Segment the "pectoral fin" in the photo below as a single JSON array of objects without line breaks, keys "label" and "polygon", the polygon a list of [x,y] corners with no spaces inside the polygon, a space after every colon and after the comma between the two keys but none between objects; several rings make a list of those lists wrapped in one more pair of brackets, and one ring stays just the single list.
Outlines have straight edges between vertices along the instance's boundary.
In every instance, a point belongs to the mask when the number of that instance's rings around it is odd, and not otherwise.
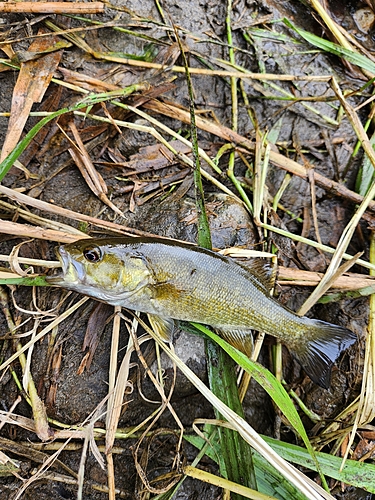
[{"label": "pectoral fin", "polygon": [[174,331],[176,327],[175,321],[170,318],[164,318],[157,315],[151,314],[147,314],[150,323],[155,332],[161,337],[163,341],[168,342],[172,341]]},{"label": "pectoral fin", "polygon": [[250,330],[232,330],[234,329],[229,330],[221,328],[222,329],[216,329],[216,332],[225,340],[231,345],[248,356],[249,357],[251,356],[253,349],[253,338],[252,334]]}]

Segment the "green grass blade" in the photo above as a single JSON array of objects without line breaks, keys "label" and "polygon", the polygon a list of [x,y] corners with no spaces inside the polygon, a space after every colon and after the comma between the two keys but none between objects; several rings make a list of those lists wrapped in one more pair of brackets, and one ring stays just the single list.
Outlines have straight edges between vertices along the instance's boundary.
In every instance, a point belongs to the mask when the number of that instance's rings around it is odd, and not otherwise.
[{"label": "green grass blade", "polygon": [[[296,500],[305,500],[308,498],[303,494],[288,481],[271,465],[262,456],[262,455],[254,450],[253,458],[257,484],[259,492],[281,500],[291,499]],[[206,454],[207,456],[217,463],[220,458],[220,445],[217,439],[210,439],[210,446],[207,447]],[[200,450],[207,442],[202,437],[193,435],[184,435],[184,439]]]},{"label": "green grass blade", "polygon": [[192,151],[194,159],[194,176],[195,198],[198,222],[197,226],[198,232],[198,236],[197,241],[198,245],[204,248],[211,249],[212,246],[210,230],[205,206],[204,195],[204,191],[202,182],[200,157],[196,123],[194,101],[194,92],[187,61],[177,30],[175,28],[175,33],[179,46],[184,66],[189,96],[190,112],[190,127],[192,147]]},{"label": "green grass blade", "polygon": [[292,24],[288,19],[284,18],[283,21],[287,26],[295,31],[310,44],[326,52],[336,55],[345,59],[349,62],[356,65],[361,68],[375,74],[375,64],[370,59],[363,55],[317,36],[299,28]]},{"label": "green grass blade", "polygon": [[[327,453],[316,452],[316,456],[320,466],[324,474],[336,480],[344,483],[367,491],[371,493],[375,493],[375,465],[348,459],[345,463],[344,469],[340,471],[342,463],[342,458],[331,455]],[[262,493],[285,499],[293,498],[295,500],[307,498],[297,490],[278,473],[258,452],[254,452],[254,463],[259,489]],[[316,471],[316,465],[307,450],[299,446],[274,439],[266,436],[261,436],[278,454],[288,461],[309,469]],[[193,445],[200,449],[206,442],[202,437],[187,435],[183,437]],[[217,444],[214,439],[205,453],[216,462],[218,450]]]},{"label": "green grass blade", "polygon": [[29,277],[25,276],[27,277],[22,277],[8,278],[0,279],[0,285],[11,285],[32,286],[50,286],[50,284],[46,281],[45,276],[41,276]]},{"label": "green grass blade", "polygon": [[[360,195],[365,196],[369,190],[371,186],[374,181],[375,175],[375,171],[373,166],[368,156],[364,155],[363,161],[358,173],[357,176],[355,189]],[[375,144],[375,134],[373,134],[370,139],[370,142],[373,148]]]},{"label": "green grass blade", "polygon": [[[324,474],[338,481],[363,489],[375,494],[375,465],[368,463],[361,462],[349,459],[346,460],[344,469],[340,471],[342,464],[342,458],[325,453],[320,452],[316,452],[316,457]],[[285,459],[291,462],[316,471],[316,465],[307,451],[303,448],[296,445],[278,441],[268,437],[262,436],[265,441],[281,456]]]},{"label": "green grass blade", "polygon": [[[252,451],[250,447],[237,432],[225,427],[218,427],[220,447],[218,454],[223,457],[225,473],[221,465],[220,471],[223,476],[239,484],[255,489],[257,484],[253,463]],[[240,417],[244,418],[244,414],[239,397],[235,371],[236,364],[228,354],[216,344],[209,339],[206,344],[207,362],[207,366],[210,388],[224,403],[237,413]],[[223,417],[219,412],[215,410],[216,418],[221,420]],[[234,500],[243,497],[233,493],[232,495]]]}]

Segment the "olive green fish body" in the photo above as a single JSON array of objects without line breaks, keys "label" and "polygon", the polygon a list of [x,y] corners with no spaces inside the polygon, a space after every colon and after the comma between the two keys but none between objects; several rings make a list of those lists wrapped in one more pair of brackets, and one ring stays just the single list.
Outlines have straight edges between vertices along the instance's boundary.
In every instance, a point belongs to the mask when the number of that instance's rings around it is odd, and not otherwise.
[{"label": "olive green fish body", "polygon": [[113,305],[118,305],[149,314],[151,318],[183,320],[206,324],[214,328],[233,345],[248,354],[251,343],[251,330],[255,329],[276,337],[285,343],[313,380],[324,387],[329,385],[331,367],[340,353],[355,341],[355,335],[347,329],[317,320],[298,316],[272,298],[268,292],[267,285],[260,273],[246,269],[232,260],[219,254],[192,245],[175,243],[168,240],[141,238],[115,238],[100,240],[84,240],[60,247],[58,252],[62,263],[63,273],[61,277],[50,277],[49,281],[62,287],[80,292]]}]

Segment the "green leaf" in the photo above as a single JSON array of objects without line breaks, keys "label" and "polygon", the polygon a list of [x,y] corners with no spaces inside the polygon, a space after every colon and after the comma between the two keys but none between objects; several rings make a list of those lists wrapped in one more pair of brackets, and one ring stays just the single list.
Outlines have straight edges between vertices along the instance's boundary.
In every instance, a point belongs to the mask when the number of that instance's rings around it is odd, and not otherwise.
[{"label": "green leaf", "polygon": [[299,28],[292,24],[288,19],[284,18],[283,21],[288,27],[294,30],[303,38],[312,45],[333,54],[343,58],[361,68],[375,74],[375,64],[367,57],[352,50],[343,47],[337,44],[317,36]]},{"label": "green leaf", "polygon": [[[324,474],[341,482],[352,485],[375,494],[375,466],[371,464],[348,459],[345,461],[345,465],[342,471],[339,470],[343,462],[341,458],[326,453],[316,452],[316,457]],[[307,451],[301,447],[291,444],[282,442],[268,437],[262,436],[265,441],[281,456],[285,459],[291,462],[316,471],[316,465]]]},{"label": "green leaf", "polygon": [[12,285],[33,286],[51,286],[46,280],[46,276],[41,276],[29,277],[24,277],[10,278],[0,279],[0,285]]},{"label": "green leaf", "polygon": [[[296,500],[306,500],[307,497],[304,495],[288,481],[260,454],[254,450],[253,453],[253,458],[257,484],[259,492],[283,500],[291,499]],[[210,439],[210,446],[208,447],[205,454],[217,463],[221,459],[220,450],[220,444],[217,439],[213,440]],[[199,449],[202,449],[206,442],[202,437],[189,435],[184,435],[184,439]]]},{"label": "green leaf", "polygon": [[[224,427],[218,427],[219,439],[219,449],[218,454],[224,459],[220,464],[220,472],[222,476],[236,483],[240,484],[256,490],[257,485],[253,463],[252,449],[248,443],[246,443],[240,435],[232,429]],[[241,402],[240,402],[236,380],[236,365],[233,359],[214,342],[207,340],[206,344],[207,366],[209,381],[209,385],[212,392],[220,398],[222,402],[237,413],[240,417],[244,418],[244,414]],[[223,419],[222,415],[215,408],[215,414],[217,419]],[[233,500],[239,499],[244,497],[232,493]]]},{"label": "green leaf", "polygon": [[[375,465],[348,459],[345,463],[344,469],[340,471],[342,460],[341,458],[326,453],[316,452],[316,456],[323,473],[328,476],[336,480],[370,492],[375,494]],[[278,498],[288,499],[291,498],[295,499],[306,498],[297,490],[291,492],[292,485],[288,482],[272,467],[269,464],[259,453],[254,452],[254,462],[259,491],[265,494],[273,495]],[[294,463],[306,468],[316,471],[316,465],[307,450],[299,446],[277,440],[266,436],[261,436],[273,449],[279,455],[289,462]],[[185,435],[184,438],[193,445],[200,449],[206,442],[202,437],[196,436]],[[207,450],[207,455],[216,462],[218,459],[217,453],[218,449],[214,440]]]}]

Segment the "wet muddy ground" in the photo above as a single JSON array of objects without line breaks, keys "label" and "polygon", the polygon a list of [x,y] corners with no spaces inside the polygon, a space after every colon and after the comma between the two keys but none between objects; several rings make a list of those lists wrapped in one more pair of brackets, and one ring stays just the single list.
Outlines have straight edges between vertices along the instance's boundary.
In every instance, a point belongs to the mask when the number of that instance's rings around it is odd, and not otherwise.
[{"label": "wet muddy ground", "polygon": [[[106,125],[101,131],[98,124],[80,117],[74,119],[96,167],[108,187],[108,198],[126,217],[120,217],[93,194],[67,151],[70,144],[54,123],[31,154],[29,148],[21,158],[32,176],[12,168],[2,184],[60,207],[127,226],[137,231],[196,242],[197,230],[192,170],[167,152],[161,155],[159,143],[146,131],[124,129],[121,135],[115,127]],[[125,12],[110,9],[91,18],[106,23],[118,16],[115,24],[142,33],[144,39],[108,28],[88,31],[84,40],[92,49],[113,54],[142,54],[150,50],[152,61],[165,65],[163,71],[97,60],[76,46],[65,48],[56,77],[64,81],[79,82],[67,70],[94,77],[118,88],[144,81],[163,95],[160,99],[189,107],[185,76],[168,70],[174,64],[182,64],[172,30],[164,27],[172,22],[180,28],[190,67],[220,66],[226,70],[228,57],[225,29],[226,3],[195,1],[163,4],[164,20],[153,1],[116,2],[117,7],[127,7]],[[362,155],[351,156],[357,139],[347,119],[337,123],[337,106],[326,100],[309,103],[284,101],[285,92],[311,97],[333,95],[327,82],[267,82],[241,80],[247,104],[240,98],[238,110],[238,134],[255,143],[254,116],[260,130],[269,132],[278,151],[353,190]],[[94,412],[97,425],[104,427],[103,407],[99,405],[107,397],[112,308],[99,308],[94,301],[89,301],[59,326],[58,330],[37,344],[33,352],[32,374],[49,418],[66,426],[83,424]],[[236,62],[249,71],[281,74],[336,75],[345,90],[361,87],[359,70],[345,67],[338,59],[314,50],[280,21],[285,16],[298,26],[322,36],[322,29],[300,1],[276,2],[236,1],[232,13],[233,46],[237,47]],[[344,354],[333,371],[331,389],[327,391],[313,384],[284,348],[283,355],[284,379],[308,407],[326,421],[334,419],[359,393],[363,359],[364,340],[368,319],[368,298],[356,298],[315,306],[309,315],[347,327],[357,334],[360,342]],[[204,186],[214,249],[238,246],[257,249],[260,236],[246,207],[205,180]],[[0,499],[17,498],[24,478],[29,479],[54,450],[52,444],[40,445],[38,457],[29,451],[28,442],[41,444],[34,431],[8,424],[1,429],[1,449],[20,462],[19,474],[0,477]],[[77,483],[65,466],[77,473],[82,455],[81,445],[72,440],[58,456],[60,462],[27,488],[19,498],[76,499]],[[294,233],[315,239],[310,184],[295,175],[282,196],[278,224]],[[221,77],[193,76],[196,110],[230,129],[232,102],[228,80]],[[335,247],[355,208],[354,204],[315,185],[316,214],[322,243]],[[243,403],[246,419],[258,432],[296,442],[295,438],[275,410],[268,395],[253,381]],[[159,396],[139,363],[130,373],[134,387],[126,396],[120,427],[125,430],[138,425],[155,410]],[[133,437],[116,440],[113,457],[119,498],[149,498],[137,476],[133,454],[140,432]],[[171,406],[187,430],[197,418],[214,418],[212,407],[181,373],[177,373]],[[316,249],[274,234],[268,241],[279,249],[279,262],[282,266],[324,272],[328,260]],[[366,4],[331,2],[335,19],[372,50],[371,8]],[[204,339],[179,331],[174,340],[176,352],[203,381],[207,382]],[[148,467],[151,476],[169,472],[176,448],[176,436],[167,431],[156,438]],[[85,466],[84,500],[107,499],[107,475],[91,452]],[[28,310],[36,308],[31,288],[6,289],[12,314],[18,324],[29,318]],[[221,498],[221,489],[188,478],[173,499]],[[45,20],[34,23],[31,14],[2,14],[3,31],[12,23],[19,39],[36,32]],[[297,311],[311,291],[308,287],[280,286],[276,290],[282,303]],[[53,242],[35,239],[19,251],[24,257],[54,259]],[[1,409],[8,412],[20,392],[8,371],[1,379]],[[17,73],[1,72],[0,111],[9,111]],[[51,84],[43,101],[57,99],[55,110],[76,101],[77,96],[71,89]],[[212,159],[226,141],[218,135],[199,129],[199,143]],[[240,150],[235,161],[235,174],[251,197],[251,181],[246,171],[251,155]],[[38,307],[45,311],[58,305],[62,291],[39,288],[35,293]],[[362,222],[349,248],[351,255],[361,251],[368,258],[368,225]],[[275,196],[285,176],[285,171],[271,163],[266,183],[271,197]],[[49,213],[48,218],[87,231],[93,236],[109,234],[107,230]],[[162,123],[190,138],[189,124],[145,109]],[[371,494],[348,487],[341,492],[339,484],[332,493],[342,500],[371,498]],[[127,120],[141,126],[146,122],[140,117],[119,108],[109,108],[118,120]],[[176,429],[176,421],[167,409],[156,422],[157,429]],[[174,370],[167,358],[161,356],[167,393],[173,382]],[[21,238],[1,235],[1,253],[8,254]],[[263,345],[260,361],[271,369],[272,338]],[[91,317],[97,322],[95,347],[84,345],[92,331],[86,328]],[[2,218],[25,222],[22,215],[2,205]],[[53,21],[69,27],[81,26],[82,20],[52,16]],[[225,175],[218,176],[205,161],[202,166],[235,193],[235,188]],[[23,398],[16,408],[16,414],[31,418],[30,407]],[[127,346],[129,334],[123,324],[119,340],[120,354]],[[189,464],[197,454],[191,445],[184,444],[183,454]],[[217,474],[217,466],[206,457],[200,467]],[[2,348],[2,359],[8,358],[14,346],[7,339]],[[0,116],[1,144],[6,134],[8,117]],[[165,133],[165,138],[191,158],[191,153]],[[222,155],[219,165],[225,174],[228,163],[228,154]],[[12,441],[26,447],[13,452],[5,447]],[[2,336],[10,329],[4,316],[0,315]],[[28,50],[28,39],[13,45],[18,50]],[[74,295],[67,298],[59,313],[79,297]],[[302,418],[313,436],[316,429],[307,417]],[[41,210],[20,206],[44,218],[47,214]],[[145,354],[155,370],[153,350]],[[67,131],[68,119],[62,118],[58,124]],[[353,96],[353,107],[365,99]],[[21,333],[30,330],[30,323],[20,329]],[[102,453],[105,441],[97,441]],[[92,355],[87,368],[87,353]],[[30,118],[28,130],[36,119]],[[356,272],[367,273],[359,266]],[[131,103],[138,106],[136,96]]]}]

